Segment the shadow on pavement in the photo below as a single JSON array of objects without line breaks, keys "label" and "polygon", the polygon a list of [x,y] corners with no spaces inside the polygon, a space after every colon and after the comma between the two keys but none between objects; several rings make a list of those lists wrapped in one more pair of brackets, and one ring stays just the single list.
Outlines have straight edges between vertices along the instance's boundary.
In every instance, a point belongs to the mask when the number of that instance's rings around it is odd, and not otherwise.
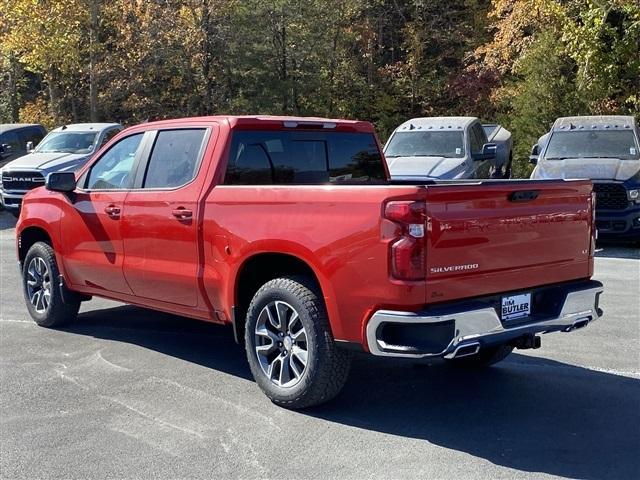
[{"label": "shadow on pavement", "polygon": [[[538,472],[565,477],[587,479],[640,479],[640,380],[534,357],[514,354],[499,365],[482,371],[467,372],[451,369],[437,362],[432,365],[407,361],[382,359],[359,354],[355,358],[349,381],[337,399],[326,405],[303,411],[307,415],[358,428],[421,440],[481,458],[498,465],[525,472]],[[251,378],[243,350],[234,343],[230,329],[129,306],[125,306],[84,313],[78,322],[65,330],[74,333],[134,344],[246,379]],[[389,455],[405,455],[411,452],[390,452]]]},{"label": "shadow on pavement", "polygon": [[197,321],[182,317],[132,306],[127,305],[81,313],[77,321],[61,329],[68,332],[133,344],[200,365],[218,370],[246,379],[252,379],[243,348],[234,342],[232,330],[228,327]]},{"label": "shadow on pavement", "polygon": [[498,366],[475,372],[456,371],[441,365],[408,368],[400,362],[385,362],[372,358],[358,359],[346,388],[335,402],[319,408],[312,415],[350,426],[418,439],[485,459],[494,464],[525,472],[539,472],[563,477],[587,479],[625,479],[640,478],[640,380],[591,370],[545,359],[515,354]]},{"label": "shadow on pavement", "polygon": [[5,210],[0,210],[0,230],[11,229],[15,228],[17,220],[14,216]]},{"label": "shadow on pavement", "polygon": [[610,258],[631,259],[640,260],[640,247],[634,245],[629,243],[599,242],[598,241],[595,254],[596,257]]}]

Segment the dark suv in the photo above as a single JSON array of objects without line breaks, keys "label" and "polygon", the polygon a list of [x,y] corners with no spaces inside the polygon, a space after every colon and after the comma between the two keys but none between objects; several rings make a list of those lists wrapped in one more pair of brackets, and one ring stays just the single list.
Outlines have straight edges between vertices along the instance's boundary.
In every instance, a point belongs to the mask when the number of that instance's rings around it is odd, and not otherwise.
[{"label": "dark suv", "polygon": [[0,167],[10,161],[29,153],[26,145],[30,142],[29,148],[33,149],[44,137],[47,133],[46,129],[41,125],[37,124],[0,124]]}]

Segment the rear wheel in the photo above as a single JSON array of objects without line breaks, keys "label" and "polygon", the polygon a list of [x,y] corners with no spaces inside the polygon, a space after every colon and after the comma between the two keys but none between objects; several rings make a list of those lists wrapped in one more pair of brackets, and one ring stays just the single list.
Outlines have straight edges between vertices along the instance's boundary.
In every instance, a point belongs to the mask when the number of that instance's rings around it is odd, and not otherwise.
[{"label": "rear wheel", "polygon": [[486,347],[481,349],[477,354],[456,359],[446,359],[450,364],[457,367],[470,368],[484,368],[499,362],[503,360],[512,352],[514,347],[509,345],[498,345],[496,346]]},{"label": "rear wheel", "polygon": [[253,375],[260,388],[273,402],[286,408],[297,409],[313,406],[329,401],[339,393],[347,379],[350,363],[350,353],[337,348],[330,332],[325,306],[312,281],[306,277],[284,277],[269,281],[260,288],[252,300],[246,318],[245,339],[248,361]]},{"label": "rear wheel", "polygon": [[59,271],[53,249],[47,244],[43,242],[37,242],[29,249],[23,264],[23,288],[26,305],[31,316],[38,325],[45,327],[57,327],[75,319],[79,310],[80,302],[71,295],[66,296],[72,299],[65,301],[59,279]]}]

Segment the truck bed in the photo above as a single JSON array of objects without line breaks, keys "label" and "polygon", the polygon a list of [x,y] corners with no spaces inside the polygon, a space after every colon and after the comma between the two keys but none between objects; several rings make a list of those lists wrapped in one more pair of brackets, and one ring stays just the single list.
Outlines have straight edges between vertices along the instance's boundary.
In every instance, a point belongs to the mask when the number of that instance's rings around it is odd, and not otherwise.
[{"label": "truck bed", "polygon": [[[591,183],[587,181],[537,181],[472,180],[468,181],[392,182],[381,185],[265,186],[221,186],[214,188],[206,202],[204,226],[205,238],[218,245],[222,237],[233,254],[229,257],[215,249],[205,249],[205,290],[229,299],[211,298],[213,305],[233,304],[232,290],[222,280],[239,260],[259,252],[276,250],[296,256],[311,265],[317,275],[326,298],[333,332],[338,339],[361,342],[364,327],[372,310],[383,308],[417,310],[431,304],[542,285],[588,278],[592,270],[591,247]],[[426,278],[419,281],[396,280],[390,273],[389,248],[397,238],[393,223],[384,218],[384,205],[395,200],[424,202],[426,210],[424,242]],[[534,192],[535,198],[522,201],[509,200],[517,192]],[[452,270],[455,266],[468,266],[473,268]],[[217,223],[225,218],[224,226]]]}]

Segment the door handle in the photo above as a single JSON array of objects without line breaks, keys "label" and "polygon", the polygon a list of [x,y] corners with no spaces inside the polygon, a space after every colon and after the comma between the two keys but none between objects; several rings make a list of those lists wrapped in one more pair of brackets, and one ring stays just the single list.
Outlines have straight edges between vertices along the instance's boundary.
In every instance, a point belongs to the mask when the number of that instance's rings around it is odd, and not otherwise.
[{"label": "door handle", "polygon": [[191,219],[193,215],[192,211],[184,208],[185,207],[180,207],[172,211],[172,215],[178,219],[182,220],[185,219]]},{"label": "door handle", "polygon": [[104,208],[105,213],[111,217],[119,217],[119,216],[121,212],[121,208],[114,205],[110,205]]},{"label": "door handle", "polygon": [[514,202],[526,202],[534,200],[538,197],[540,191],[533,190],[529,191],[516,191],[512,192],[509,196],[509,201]]}]

